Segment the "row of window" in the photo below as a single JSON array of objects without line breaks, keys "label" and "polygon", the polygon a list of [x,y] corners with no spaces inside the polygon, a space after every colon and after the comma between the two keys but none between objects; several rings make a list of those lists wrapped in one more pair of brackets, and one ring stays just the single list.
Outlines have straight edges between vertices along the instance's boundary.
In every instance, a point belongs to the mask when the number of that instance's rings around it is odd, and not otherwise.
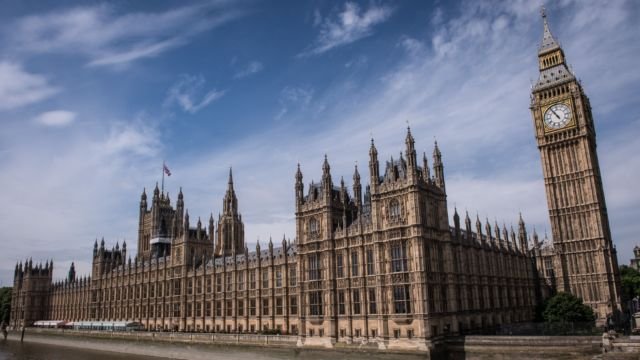
[{"label": "row of window", "polygon": [[[402,241],[393,242],[390,248],[391,256],[391,272],[408,272],[406,243]],[[319,280],[322,278],[321,273],[321,263],[320,254],[315,253],[308,256],[308,268],[309,280]],[[350,251],[350,276],[359,276],[360,271],[359,262],[359,254],[357,250]],[[375,262],[373,249],[366,249],[365,253],[366,261],[366,275],[375,275]],[[343,252],[336,255],[336,277],[341,278],[345,277],[345,261]]]},{"label": "row of window", "polygon": [[[114,289],[97,290],[92,293],[92,301],[95,302],[99,299],[106,301],[124,300],[138,298],[156,297],[156,284],[142,284],[140,285],[132,285]],[[170,296],[170,283],[173,282],[173,295],[182,295],[182,279],[176,279],[174,280],[168,280],[165,284],[161,283],[157,284],[157,296]],[[233,273],[226,273],[226,278],[223,284],[222,274],[216,274],[216,292],[222,292],[224,284],[225,291],[233,291]],[[245,271],[236,272],[236,278],[237,290],[241,291],[245,290]],[[274,284],[277,289],[283,286],[283,271],[278,268],[275,272]],[[295,267],[289,269],[289,286],[296,286],[297,282],[297,275]],[[251,270],[249,273],[249,289],[256,289],[256,277],[257,270]],[[261,280],[261,288],[269,288],[269,272],[263,270]],[[201,294],[203,290],[203,278],[195,279],[195,293]],[[194,281],[190,280],[186,280],[187,288],[187,295],[194,295]],[[212,293],[212,278],[206,278],[206,293]]]},{"label": "row of window", "polygon": [[[343,290],[339,290],[337,294],[338,315],[346,315],[346,304],[350,302],[351,310],[351,314],[356,315],[360,315],[362,311],[361,289],[353,289],[350,291],[351,299],[346,299],[350,292]],[[393,310],[395,314],[406,314],[411,312],[411,301],[409,285],[393,286]],[[318,291],[308,293],[310,315],[315,316],[323,316],[323,307],[322,292]],[[378,314],[378,309],[375,289],[368,289],[366,293],[367,297],[368,314]]]},{"label": "row of window", "polygon": [[[214,312],[216,317],[227,316],[257,316],[258,306],[260,306],[260,316],[269,316],[271,313],[271,304],[269,299],[250,299],[247,301],[241,299],[239,300],[228,300],[224,301],[220,300],[213,302],[204,302],[204,310],[201,302],[191,303],[187,303],[184,314],[183,315],[180,303],[164,304],[166,305],[135,306],[123,307],[114,309],[110,308],[102,309],[102,317],[110,318],[113,317],[119,318],[162,317],[200,317],[202,316],[211,317]],[[273,315],[285,315],[285,297],[276,297],[274,304]],[[290,296],[288,306],[288,315],[298,315],[298,300],[296,296]],[[92,316],[96,316],[96,308],[91,310]],[[248,304],[248,308],[245,313],[245,305]]]},{"label": "row of window", "polygon": [[[393,329],[393,337],[396,339],[400,338],[402,333],[400,329]],[[414,334],[413,329],[406,329],[406,337],[409,339],[413,338]],[[354,331],[354,337],[358,338],[363,336],[361,329],[357,328]],[[370,329],[370,335],[373,339],[379,335],[377,329]],[[344,338],[348,335],[346,329],[340,329],[339,336]],[[310,335],[313,336],[314,332],[310,330]]]}]

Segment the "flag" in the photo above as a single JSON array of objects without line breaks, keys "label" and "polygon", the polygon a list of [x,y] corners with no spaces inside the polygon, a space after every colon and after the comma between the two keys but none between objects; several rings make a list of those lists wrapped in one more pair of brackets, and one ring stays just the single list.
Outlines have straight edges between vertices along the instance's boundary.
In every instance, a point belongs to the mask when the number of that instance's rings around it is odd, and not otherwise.
[{"label": "flag", "polygon": [[164,173],[168,176],[171,176],[171,172],[168,167],[167,167],[165,163],[163,163],[163,169]]}]

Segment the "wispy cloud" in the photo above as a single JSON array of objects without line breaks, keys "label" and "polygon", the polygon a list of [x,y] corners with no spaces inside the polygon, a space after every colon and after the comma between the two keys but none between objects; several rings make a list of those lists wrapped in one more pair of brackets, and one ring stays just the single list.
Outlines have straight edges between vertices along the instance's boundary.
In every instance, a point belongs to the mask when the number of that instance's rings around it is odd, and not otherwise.
[{"label": "wispy cloud", "polygon": [[425,47],[424,43],[414,38],[407,36],[403,36],[400,40],[398,44],[400,46],[403,48],[409,53],[413,55],[419,54],[424,52],[425,48]]},{"label": "wispy cloud", "polygon": [[[252,242],[259,236],[294,231],[292,183],[280,174],[292,176],[297,160],[302,164],[305,184],[321,176],[322,153],[328,153],[334,179],[350,179],[355,161],[366,165],[369,137],[374,134],[382,162],[404,149],[405,121],[410,120],[418,148],[430,154],[436,135],[444,154],[449,203],[452,215],[454,202],[462,210],[509,225],[516,222],[521,210],[529,226],[535,225],[540,233],[549,228],[539,154],[533,137],[529,109],[529,79],[537,75],[536,49],[542,33],[537,4],[524,8],[505,4],[498,8],[466,1],[457,16],[444,19],[430,30],[431,36],[425,39],[402,38],[399,44],[409,51],[385,72],[357,84],[358,92],[339,82],[320,92],[304,87],[286,87],[280,95],[282,126],[256,136],[251,136],[221,152],[204,153],[183,169],[200,190],[218,181],[223,184],[213,192],[221,193],[224,182],[224,169],[218,165],[232,163],[239,174],[245,169],[252,169],[246,174],[237,176],[237,189],[246,225],[247,241]],[[628,52],[640,54],[638,43],[638,34],[628,31],[621,33],[607,23],[595,23],[589,32],[580,31],[556,15],[554,30],[566,46],[567,56],[582,68],[577,70],[585,85],[600,83],[601,77],[597,69],[607,69],[612,63],[604,64],[589,53],[596,44],[602,54]],[[631,171],[626,164],[615,159],[617,152],[602,151],[600,155],[610,214],[627,211],[629,203],[637,204],[640,199],[628,200],[628,187],[620,185],[623,180],[609,182],[609,178]],[[615,84],[620,94],[638,85],[638,79],[624,70],[608,76],[606,86],[588,89],[599,123],[603,125],[614,110],[603,106],[618,97],[611,88]],[[602,11],[605,19],[627,5],[604,6],[597,2],[586,4],[565,3],[563,13],[574,14],[576,10],[597,13]],[[636,141],[626,137],[605,141],[601,135],[599,149],[623,146],[626,153],[640,152]],[[602,57],[625,69],[634,69],[633,55],[620,58]],[[627,28],[634,21],[629,13],[614,17]],[[620,127],[622,133],[637,133],[637,122]],[[210,204],[196,204],[191,206],[202,211],[209,209]],[[615,241],[630,249],[629,237]],[[260,178],[257,187],[255,174],[279,174]],[[206,195],[207,191],[190,195],[198,198]],[[267,213],[260,209],[272,209]]]},{"label": "wispy cloud", "polygon": [[[94,238],[103,236],[114,241],[126,238],[130,245],[134,245],[134,236],[127,231],[131,225],[129,217],[133,215],[125,204],[137,201],[141,189],[136,186],[142,178],[151,183],[156,172],[152,168],[159,168],[161,161],[158,155],[162,148],[159,133],[156,126],[145,115],[138,115],[125,120],[115,120],[110,117],[93,113],[89,115],[84,126],[73,126],[61,136],[58,132],[39,131],[29,127],[9,127],[0,133],[0,141],[9,151],[0,158],[0,171],[5,175],[0,178],[0,196],[13,205],[0,208],[0,226],[8,237],[21,240],[3,243],[2,263],[0,267],[4,276],[14,260],[29,255],[37,261],[53,258],[56,262],[56,273],[61,274],[69,268],[60,266],[74,260],[82,275],[90,271],[90,261],[88,257]],[[37,219],[38,227],[32,226],[32,219]],[[8,278],[1,277],[2,283],[7,284]],[[42,236],[42,230],[46,229],[46,236]],[[27,219],[23,214],[32,214]]]},{"label": "wispy cloud", "polygon": [[305,109],[306,107],[311,101],[313,97],[314,89],[308,86],[287,86],[281,91],[279,101],[280,109],[276,115],[276,119],[279,119],[289,112],[291,108],[300,109]]},{"label": "wispy cloud", "polygon": [[73,123],[76,119],[76,115],[74,112],[63,110],[54,110],[39,114],[35,119],[38,124],[51,127],[64,127],[69,125]]},{"label": "wispy cloud", "polygon": [[207,106],[211,103],[221,98],[227,92],[224,90],[210,89],[203,94],[206,81],[204,77],[200,75],[196,76],[190,75],[182,75],[180,80],[169,89],[165,102],[165,106],[176,104],[180,106],[185,111],[193,114]]},{"label": "wispy cloud", "polygon": [[319,12],[314,12],[314,25],[319,27],[319,33],[317,38],[311,46],[298,56],[305,56],[321,54],[337,47],[352,43],[363,38],[371,35],[375,26],[389,19],[393,12],[392,7],[381,5],[371,5],[365,10],[361,9],[358,4],[351,2],[346,2],[343,10],[333,16],[322,18]]},{"label": "wispy cloud", "polygon": [[[209,142],[198,146],[197,153],[171,154],[172,176],[166,187],[175,192],[180,185],[184,188],[186,206],[194,217],[220,211],[229,165],[233,165],[240,210],[245,224],[246,240],[252,247],[257,238],[295,236],[293,177],[296,162],[301,162],[305,184],[321,178],[323,154],[328,154],[334,181],[338,182],[342,174],[349,183],[356,160],[366,183],[369,137],[374,135],[381,163],[404,149],[405,121],[409,119],[418,150],[430,153],[436,136],[444,156],[449,206],[457,205],[459,213],[468,208],[470,215],[506,223],[515,222],[521,210],[529,226],[535,225],[540,234],[549,226],[539,154],[535,143],[529,109],[530,79],[537,76],[536,46],[542,34],[538,3],[527,1],[490,3],[467,1],[434,17],[433,24],[426,19],[423,31],[403,37],[378,51],[397,50],[398,58],[366,78],[332,79],[327,87],[298,81],[276,93],[276,112],[282,112],[276,124],[228,141],[222,149]],[[126,236],[131,253],[135,251],[138,200],[142,186],[152,186],[159,177],[163,142],[160,130],[150,124],[123,121],[116,125],[104,125],[88,134],[76,134],[83,126],[69,127],[70,136],[55,141],[42,136],[55,132],[26,129],[21,134],[4,128],[0,133],[0,174],[0,197],[12,206],[0,209],[0,229],[8,229],[6,236],[18,241],[6,243],[0,256],[0,268],[6,282],[11,281],[13,260],[28,253],[37,258],[55,258],[57,275],[63,274],[72,259],[89,261],[94,237],[104,236],[110,245]],[[640,33],[636,32],[637,12],[628,11],[630,2],[581,1],[562,1],[549,11],[552,26],[591,99],[598,132],[598,149],[613,235],[622,264],[635,243],[640,194],[628,191],[631,183],[640,176],[639,157],[628,157],[640,152],[639,126],[636,108],[640,73],[635,70],[640,51]],[[185,104],[197,107],[211,90],[203,83]],[[102,124],[103,116],[81,122],[89,124]],[[373,69],[377,53],[368,53],[369,63]],[[598,20],[584,24],[582,19],[590,19],[597,13]],[[31,226],[31,219],[38,219],[38,227]],[[176,97],[171,103],[182,107]],[[47,239],[40,237],[45,228]]]},{"label": "wispy cloud", "polygon": [[6,61],[0,61],[0,110],[8,110],[38,102],[50,97],[60,91],[58,87],[51,85],[46,77],[42,75],[26,72],[20,64]]},{"label": "wispy cloud", "polygon": [[263,70],[264,66],[261,62],[257,61],[251,61],[247,66],[238,72],[233,76],[236,78],[244,78],[250,76],[259,72]]},{"label": "wispy cloud", "polygon": [[16,49],[31,53],[64,53],[79,54],[89,59],[87,66],[124,66],[138,59],[154,57],[162,53],[188,43],[193,36],[238,18],[244,13],[226,1],[215,1],[181,7],[161,12],[119,13],[117,8],[106,4],[92,6],[76,7],[44,14],[26,16],[5,27],[5,32],[13,42]]}]

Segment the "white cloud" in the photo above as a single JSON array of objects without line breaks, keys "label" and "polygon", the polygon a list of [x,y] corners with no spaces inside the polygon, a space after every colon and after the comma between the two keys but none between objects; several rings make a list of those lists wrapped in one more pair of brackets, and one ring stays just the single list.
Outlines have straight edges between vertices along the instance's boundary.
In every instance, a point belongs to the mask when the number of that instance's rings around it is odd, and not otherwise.
[{"label": "white cloud", "polygon": [[208,2],[199,4],[180,7],[162,12],[148,13],[142,12],[121,14],[116,7],[107,4],[69,8],[64,10],[23,17],[5,27],[5,32],[18,50],[30,53],[65,53],[80,54],[88,58],[88,66],[124,66],[139,59],[154,57],[162,53],[188,43],[191,37],[240,17],[243,13],[228,2]]},{"label": "white cloud", "polygon": [[280,119],[293,108],[298,109],[305,109],[311,101],[313,97],[314,89],[308,86],[301,86],[297,87],[293,86],[286,86],[281,92],[279,101],[280,105],[280,109],[276,115],[275,119]]},{"label": "white cloud", "polygon": [[264,66],[261,62],[256,61],[252,61],[243,69],[238,72],[233,76],[236,78],[242,78],[250,76],[259,72],[263,70]]},{"label": "white cloud", "polygon": [[213,89],[209,90],[203,95],[201,95],[206,81],[203,76],[182,75],[179,81],[170,88],[165,101],[165,105],[177,104],[185,111],[193,114],[225,95],[226,90],[219,90]]},{"label": "white cloud", "polygon": [[60,89],[50,84],[46,77],[25,71],[20,64],[6,61],[0,61],[0,110],[5,110],[12,109],[38,102],[48,98],[57,93]]},{"label": "white cloud", "polygon": [[[141,184],[152,184],[159,174],[162,161],[160,157],[161,143],[157,127],[142,115],[121,121],[92,113],[81,126],[70,127],[63,135],[58,132],[36,131],[29,127],[8,126],[0,134],[0,141],[7,150],[0,159],[0,170],[5,175],[0,178],[0,196],[13,205],[0,208],[0,225],[6,237],[16,240],[4,243],[0,264],[0,278],[5,284],[10,281],[7,277],[16,260],[28,255],[38,262],[53,258],[57,278],[67,271],[70,261],[75,261],[80,274],[89,274],[91,249],[95,238],[105,236],[111,245],[126,238],[129,246],[135,247],[135,233],[130,231],[134,227]],[[33,226],[34,220],[39,226]]]},{"label": "white cloud", "polygon": [[[425,41],[413,38],[407,43],[399,43],[411,51],[387,71],[354,86],[347,81],[335,83],[321,92],[306,87],[287,87],[280,94],[280,126],[247,138],[221,152],[204,153],[181,169],[194,182],[192,198],[213,197],[218,203],[223,193],[226,173],[224,164],[233,164],[238,194],[248,242],[274,234],[295,232],[292,178],[297,160],[302,164],[305,185],[320,178],[323,153],[328,153],[334,182],[338,182],[342,174],[349,183],[355,161],[359,163],[363,179],[367,179],[369,134],[375,137],[382,167],[388,158],[404,150],[405,121],[410,120],[417,148],[430,154],[434,136],[438,140],[444,155],[450,213],[456,203],[460,212],[468,208],[470,215],[515,225],[521,211],[530,229],[535,226],[540,234],[550,229],[538,150],[535,143],[529,110],[530,78],[537,76],[537,45],[543,32],[537,6],[512,8],[510,3],[499,8],[468,2],[463,5],[460,16],[442,21]],[[564,44],[568,59],[585,70],[577,72],[587,89],[600,127],[615,119],[618,134],[630,134],[623,137],[600,134],[598,147],[612,224],[638,217],[638,199],[628,196],[629,180],[640,175],[630,163],[618,161],[622,153],[631,154],[640,152],[639,144],[632,136],[637,133],[637,123],[620,124],[621,118],[612,113],[630,103],[615,94],[632,93],[638,82],[632,62],[640,55],[639,34],[628,30],[635,19],[630,13],[615,20],[625,31],[597,23],[589,32],[579,31],[558,16],[552,23],[553,30]],[[613,227],[615,241],[621,254],[634,240],[632,226]],[[204,214],[211,210],[210,202],[195,204],[189,206]],[[595,1],[582,11],[597,13],[603,5]],[[602,85],[601,70],[616,68]],[[594,56],[591,48],[597,44],[599,56]],[[564,13],[575,14],[573,4]],[[610,151],[614,146],[621,151]],[[621,255],[621,264],[627,260]]]},{"label": "white cloud", "polygon": [[407,52],[413,55],[415,55],[421,53],[425,50],[424,44],[420,41],[414,38],[406,36],[404,36],[399,40],[399,45],[404,48]]},{"label": "white cloud", "polygon": [[322,19],[317,11],[314,15],[314,23],[321,28],[317,38],[312,46],[298,56],[305,56],[321,54],[334,48],[348,44],[369,36],[373,33],[373,27],[389,19],[393,11],[392,7],[371,5],[368,9],[362,11],[356,3],[347,2],[342,11],[337,14],[336,18],[328,18]]},{"label": "white cloud", "polygon": [[[334,183],[343,175],[348,184],[357,160],[364,183],[368,182],[367,162],[370,133],[375,137],[381,164],[404,149],[405,121],[409,119],[419,152],[430,152],[435,136],[443,152],[449,205],[456,204],[460,213],[468,208],[470,215],[514,225],[521,210],[529,227],[535,225],[541,236],[545,228],[550,231],[538,149],[535,143],[529,110],[529,80],[537,76],[537,44],[542,33],[537,4],[508,2],[493,6],[471,1],[462,4],[458,16],[441,20],[438,26],[426,29],[430,37],[423,40],[414,38],[417,54],[403,53],[395,64],[354,85],[351,79],[339,79],[324,89],[307,86],[288,86],[279,95],[279,106],[285,110],[275,127],[245,136],[220,148],[205,143],[197,154],[182,154],[171,162],[172,176],[166,186],[174,192],[182,185],[188,209],[193,219],[220,211],[229,165],[233,165],[235,186],[250,248],[260,236],[263,246],[270,233],[277,244],[283,233],[295,237],[293,177],[296,161],[302,164],[305,185],[320,179],[323,154],[328,153]],[[104,235],[110,245],[126,236],[131,254],[135,249],[137,209],[140,187],[153,185],[160,175],[161,146],[156,128],[142,125],[127,127],[123,124],[86,136],[49,144],[39,137],[20,145],[17,141],[33,135],[0,131],[0,141],[5,147],[0,164],[0,197],[13,206],[0,209],[0,228],[10,230],[5,236],[18,240],[7,243],[0,255],[0,266],[7,282],[16,258],[35,251],[34,258],[52,258],[67,267],[69,259],[88,259],[94,237]],[[637,17],[634,13],[621,11],[628,3],[581,2],[564,4],[563,15],[550,11],[552,29],[562,42],[568,58],[590,97],[598,132],[598,149],[614,240],[618,247],[620,264],[625,263],[637,237],[635,224],[640,216],[638,195],[630,190],[640,170],[632,154],[640,153],[637,117],[633,111],[639,82],[635,61],[640,55],[640,33],[633,31]],[[588,32],[570,20],[583,12],[603,15],[604,21],[593,22]],[[191,106],[207,96],[187,97]],[[31,226],[31,219],[38,220],[38,228]],[[36,152],[29,148],[35,142]]]},{"label": "white cloud", "polygon": [[40,124],[45,126],[56,127],[64,127],[69,125],[74,122],[76,118],[76,114],[74,112],[63,110],[55,110],[42,113],[35,118],[35,121]]}]

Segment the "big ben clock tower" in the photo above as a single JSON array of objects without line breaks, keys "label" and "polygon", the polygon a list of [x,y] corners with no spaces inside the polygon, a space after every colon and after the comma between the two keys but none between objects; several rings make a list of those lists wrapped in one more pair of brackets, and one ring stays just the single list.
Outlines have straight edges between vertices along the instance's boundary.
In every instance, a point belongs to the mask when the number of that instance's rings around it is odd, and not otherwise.
[{"label": "big ben clock tower", "polygon": [[616,251],[612,242],[596,147],[596,134],[589,100],[582,87],[566,64],[565,53],[551,33],[543,8],[544,32],[538,55],[539,79],[532,89],[531,108],[538,147],[540,151],[555,252],[554,264],[557,290],[571,293],[583,299],[585,303],[594,309],[600,323],[610,315],[615,315],[620,309],[620,286]]}]

